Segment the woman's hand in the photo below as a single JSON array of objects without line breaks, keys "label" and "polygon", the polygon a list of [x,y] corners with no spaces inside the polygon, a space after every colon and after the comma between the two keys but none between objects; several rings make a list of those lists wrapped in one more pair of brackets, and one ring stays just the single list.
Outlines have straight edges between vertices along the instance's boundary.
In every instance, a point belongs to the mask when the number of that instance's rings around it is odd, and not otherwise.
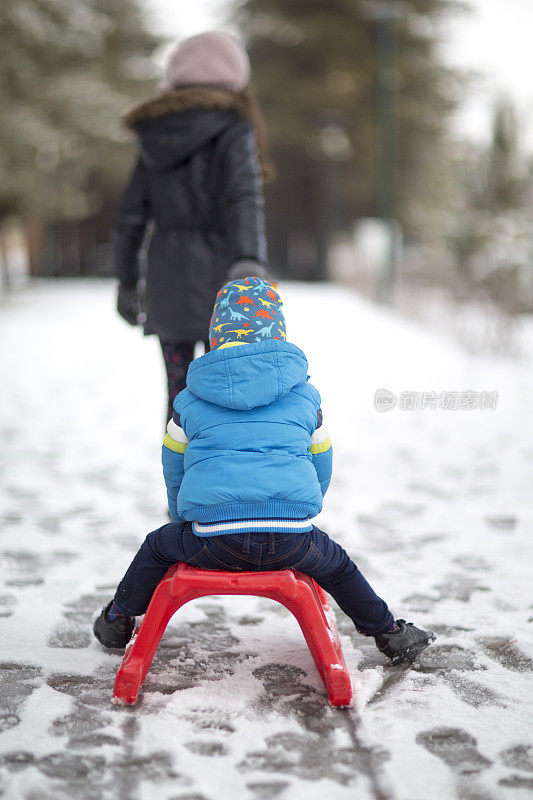
[{"label": "woman's hand", "polygon": [[117,311],[122,316],[125,321],[134,326],[139,324],[143,321],[141,317],[143,312],[140,295],[138,293],[136,284],[119,284],[117,300]]},{"label": "woman's hand", "polygon": [[265,279],[268,279],[268,271],[266,267],[254,259],[239,259],[232,264],[225,278],[225,282],[243,279],[247,277],[257,277]]}]

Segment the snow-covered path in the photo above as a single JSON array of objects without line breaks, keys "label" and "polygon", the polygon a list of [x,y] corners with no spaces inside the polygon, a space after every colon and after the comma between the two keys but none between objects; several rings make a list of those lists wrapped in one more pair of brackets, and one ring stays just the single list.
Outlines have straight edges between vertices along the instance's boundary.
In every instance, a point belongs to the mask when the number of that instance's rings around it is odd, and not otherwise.
[{"label": "snow-covered path", "polygon": [[[0,469],[2,492],[0,499],[0,796],[14,800],[69,798],[115,800],[303,800],[358,798],[362,800],[519,800],[533,796],[531,532],[533,520],[533,377],[530,363],[473,359],[437,337],[332,286],[282,285],[289,337],[307,352],[335,448],[335,476],[318,524],[343,544],[395,613],[435,630],[440,638],[411,669],[389,668],[371,641],[356,635],[349,620],[337,612],[338,625],[357,697],[357,708],[347,712],[331,710],[297,624],[283,608],[268,600],[230,597],[198,600],[182,609],[171,622],[134,710],[111,705],[112,682],[121,657],[104,652],[91,636],[91,616],[107,600],[145,534],[166,521],[160,462],[164,385],[157,342],[124,325],[114,313],[111,283],[80,281],[38,283],[0,307]],[[373,396],[378,387],[394,391],[499,391],[497,410],[374,411]]]}]

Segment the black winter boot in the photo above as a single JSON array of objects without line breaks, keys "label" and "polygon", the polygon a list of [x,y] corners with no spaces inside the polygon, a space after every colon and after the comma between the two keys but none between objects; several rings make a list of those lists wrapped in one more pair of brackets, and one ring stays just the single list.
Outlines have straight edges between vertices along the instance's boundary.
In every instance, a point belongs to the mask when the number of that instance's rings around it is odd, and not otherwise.
[{"label": "black winter boot", "polygon": [[113,600],[111,600],[95,621],[93,628],[94,635],[102,645],[108,648],[124,648],[131,639],[135,625],[135,618],[127,616],[118,616],[112,621],[107,617],[107,613],[111,607]]},{"label": "black winter boot", "polygon": [[400,619],[395,621],[398,629],[387,633],[376,634],[375,639],[378,649],[391,659],[393,665],[396,665],[413,662],[420,653],[433,642],[436,638],[435,634],[418,628],[411,623],[406,623],[405,620]]}]

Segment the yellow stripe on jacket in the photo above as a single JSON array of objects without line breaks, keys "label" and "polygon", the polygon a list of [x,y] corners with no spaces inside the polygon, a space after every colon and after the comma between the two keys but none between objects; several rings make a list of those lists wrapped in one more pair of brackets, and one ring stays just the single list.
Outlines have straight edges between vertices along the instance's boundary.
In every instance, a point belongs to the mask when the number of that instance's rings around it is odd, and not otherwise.
[{"label": "yellow stripe on jacket", "polygon": [[177,442],[171,438],[169,434],[166,434],[163,441],[163,446],[165,446],[169,449],[175,452],[179,453],[184,454],[187,446],[185,443]]},{"label": "yellow stripe on jacket", "polygon": [[173,451],[179,453],[184,454],[187,446],[189,442],[188,438],[181,427],[180,427],[172,420],[170,420],[167,426],[167,433],[164,438],[162,445]]},{"label": "yellow stripe on jacket", "polygon": [[315,455],[326,452],[332,445],[326,427],[320,419],[321,425],[315,429],[311,437],[310,454]]},{"label": "yellow stripe on jacket", "polygon": [[310,447],[310,452],[312,455],[324,453],[333,446],[330,439],[328,435],[322,442],[312,443]]}]

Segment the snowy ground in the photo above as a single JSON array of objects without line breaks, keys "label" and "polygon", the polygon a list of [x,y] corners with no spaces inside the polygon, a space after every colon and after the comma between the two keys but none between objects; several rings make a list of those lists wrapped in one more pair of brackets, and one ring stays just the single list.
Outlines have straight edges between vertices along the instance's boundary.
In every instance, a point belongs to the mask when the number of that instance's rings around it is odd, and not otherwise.
[{"label": "snowy ground", "polygon": [[[319,524],[342,543],[397,614],[436,631],[440,638],[411,669],[389,667],[370,641],[356,635],[348,618],[336,615],[358,702],[351,711],[331,710],[297,624],[283,608],[268,600],[235,597],[198,600],[182,609],[171,622],[134,710],[111,705],[112,682],[121,657],[104,652],[91,637],[91,616],[106,601],[145,534],[166,521],[159,456],[163,424],[163,375],[156,341],[123,324],[114,314],[111,283],[94,281],[48,282],[19,292],[0,308],[1,441],[0,638],[0,796],[11,799],[141,800],[302,800],[356,798],[360,800],[522,800],[533,795],[532,707],[533,610],[530,586],[533,466],[533,379],[531,363],[473,358],[437,336],[371,306],[347,292],[331,286],[284,285],[289,338],[306,349],[335,447],[335,475]],[[394,391],[495,390],[500,394],[496,411],[374,411],[373,394],[378,387]]]}]

